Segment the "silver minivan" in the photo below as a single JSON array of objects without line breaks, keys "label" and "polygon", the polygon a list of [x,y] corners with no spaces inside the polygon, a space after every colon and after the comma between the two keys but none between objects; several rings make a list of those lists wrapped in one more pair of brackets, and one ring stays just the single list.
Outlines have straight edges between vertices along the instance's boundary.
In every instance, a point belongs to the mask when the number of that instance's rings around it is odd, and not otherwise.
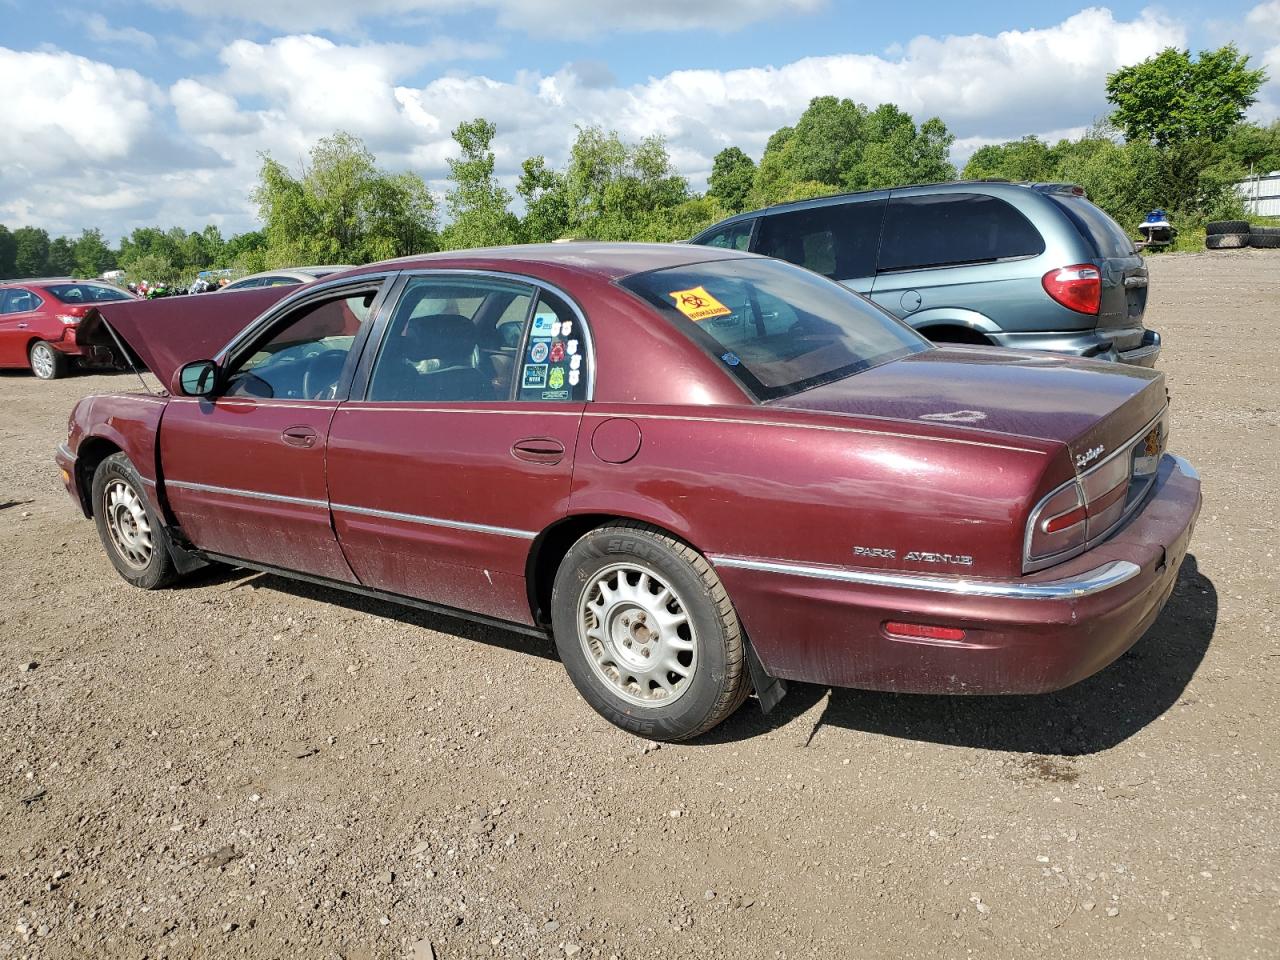
[{"label": "silver minivan", "polygon": [[1148,279],[1145,263],[1126,233],[1076,185],[971,181],[877,190],[784,204],[728,218],[693,238],[692,243],[745,250],[793,262],[838,281],[868,297],[936,342],[986,344],[1059,352],[1152,367],[1162,347],[1159,334],[1143,327]]}]

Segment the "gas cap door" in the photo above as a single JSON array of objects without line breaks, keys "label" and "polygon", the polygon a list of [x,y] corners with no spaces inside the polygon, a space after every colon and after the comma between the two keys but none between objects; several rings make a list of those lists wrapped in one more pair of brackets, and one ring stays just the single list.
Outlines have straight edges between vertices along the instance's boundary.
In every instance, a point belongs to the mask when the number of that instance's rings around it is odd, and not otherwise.
[{"label": "gas cap door", "polygon": [[922,295],[916,290],[907,290],[902,294],[901,301],[901,307],[905,313],[909,314],[914,312],[919,309],[922,303]]}]

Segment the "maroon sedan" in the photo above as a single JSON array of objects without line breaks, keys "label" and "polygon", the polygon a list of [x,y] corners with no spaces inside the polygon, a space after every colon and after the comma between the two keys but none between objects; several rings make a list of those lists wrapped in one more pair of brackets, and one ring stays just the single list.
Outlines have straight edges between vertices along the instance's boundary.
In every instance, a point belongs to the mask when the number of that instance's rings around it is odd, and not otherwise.
[{"label": "maroon sedan", "polygon": [[77,327],[90,310],[97,304],[134,300],[129,293],[105,283],[59,278],[0,282],[0,368],[30,369],[37,378],[49,380],[65,376],[73,363],[84,357],[86,352],[77,341]]},{"label": "maroon sedan", "polygon": [[754,688],[768,708],[792,680],[899,692],[1024,693],[1061,689],[1107,666],[1152,624],[1172,591],[1200,505],[1199,479],[1187,462],[1166,453],[1167,405],[1163,375],[1143,368],[977,347],[938,347],[844,287],[784,262],[707,247],[568,244],[434,255],[369,266],[299,288],[99,308],[85,337],[119,345],[171,386],[169,395],[104,395],[79,402],[58,459],[69,491],[98,528],[110,560],[131,584],[153,589],[208,561],[260,569],[544,634],[549,629],[576,688],[606,719],[649,738],[691,738],[727,718]]}]

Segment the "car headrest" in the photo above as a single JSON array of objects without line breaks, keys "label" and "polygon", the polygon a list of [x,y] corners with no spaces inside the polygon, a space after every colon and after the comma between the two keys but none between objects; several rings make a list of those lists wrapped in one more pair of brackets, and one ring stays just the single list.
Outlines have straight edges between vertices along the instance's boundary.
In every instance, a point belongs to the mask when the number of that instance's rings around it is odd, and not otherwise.
[{"label": "car headrest", "polygon": [[467,317],[455,314],[436,314],[409,319],[405,332],[404,355],[412,362],[428,359],[437,359],[441,368],[471,366],[478,341],[475,327]]}]

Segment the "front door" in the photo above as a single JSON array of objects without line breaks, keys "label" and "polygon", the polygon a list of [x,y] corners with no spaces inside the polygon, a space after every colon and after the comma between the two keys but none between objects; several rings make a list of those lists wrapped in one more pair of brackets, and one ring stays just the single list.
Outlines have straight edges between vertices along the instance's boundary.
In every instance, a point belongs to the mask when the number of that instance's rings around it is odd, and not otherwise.
[{"label": "front door", "polygon": [[330,497],[335,527],[349,564],[363,585],[515,622],[531,623],[524,569],[535,535],[566,513],[577,435],[588,390],[588,335],[580,315],[559,295],[509,278],[439,272],[409,277],[385,328],[376,357],[366,356],[365,390],[358,385],[332,418],[328,452]]},{"label": "front door", "polygon": [[350,380],[381,285],[380,280],[359,282],[317,295],[289,308],[241,346],[233,346],[224,360],[220,388],[213,398],[174,398],[167,406],[160,428],[161,460],[167,497],[184,534],[199,548],[212,553],[343,581],[354,580],[337,543],[330,519],[325,476],[326,437],[331,419]]},{"label": "front door", "polygon": [[27,345],[34,336],[33,326],[41,301],[35,294],[23,288],[11,288],[0,291],[0,367],[24,367],[28,365]]}]

